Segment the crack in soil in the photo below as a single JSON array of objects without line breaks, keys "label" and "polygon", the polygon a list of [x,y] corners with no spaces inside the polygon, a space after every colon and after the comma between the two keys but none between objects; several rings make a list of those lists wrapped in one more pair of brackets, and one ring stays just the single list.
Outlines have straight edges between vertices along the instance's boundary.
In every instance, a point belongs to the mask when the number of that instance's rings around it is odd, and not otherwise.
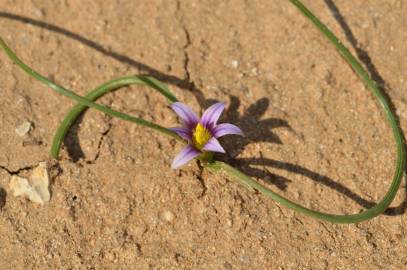
[{"label": "crack in soil", "polygon": [[191,40],[190,35],[187,29],[183,24],[182,27],[182,28],[186,37],[187,42],[185,44],[183,47],[184,59],[184,65],[183,65],[186,76],[186,78],[189,82],[194,83],[191,81],[191,77],[189,69],[189,63],[190,61],[188,51],[187,51],[189,47],[191,44]]},{"label": "crack in soil", "polygon": [[197,175],[196,173],[196,178],[197,178],[202,188],[202,192],[201,193],[198,197],[198,199],[200,199],[205,196],[208,189],[203,178],[204,167],[198,162],[199,173]]},{"label": "crack in soil", "polygon": [[186,39],[186,43],[182,46],[184,57],[184,61],[183,66],[186,78],[191,85],[194,85],[193,81],[191,81],[191,75],[189,69],[190,58],[188,52],[189,51],[187,51],[191,44],[191,39],[190,34],[184,22],[181,10],[181,4],[179,0],[178,0],[176,4],[176,14],[178,14],[177,19],[179,24],[180,24],[183,31]]},{"label": "crack in soil", "polygon": [[189,31],[184,21],[184,17],[181,8],[181,4],[180,0],[176,1],[176,7],[175,16],[185,36],[186,40],[185,44],[182,47],[184,57],[183,62],[183,67],[185,75],[185,80],[187,83],[187,88],[194,95],[200,106],[202,108],[206,107],[207,103],[207,99],[204,97],[203,93],[199,90],[191,76],[190,66],[191,60],[188,50],[192,44],[192,39]]},{"label": "crack in soil", "polygon": [[112,128],[112,124],[109,120],[108,124],[108,128],[105,131],[101,133],[101,136],[98,143],[97,150],[97,151],[93,160],[87,160],[86,163],[89,164],[94,164],[98,159],[100,155],[101,148],[104,140],[107,135],[108,135]]},{"label": "crack in soil", "polygon": [[19,168],[15,170],[12,170],[3,165],[0,165],[0,169],[4,170],[5,171],[10,175],[17,175],[21,173],[23,171],[30,170],[34,169],[37,165],[37,164],[33,165],[29,165],[22,167]]}]

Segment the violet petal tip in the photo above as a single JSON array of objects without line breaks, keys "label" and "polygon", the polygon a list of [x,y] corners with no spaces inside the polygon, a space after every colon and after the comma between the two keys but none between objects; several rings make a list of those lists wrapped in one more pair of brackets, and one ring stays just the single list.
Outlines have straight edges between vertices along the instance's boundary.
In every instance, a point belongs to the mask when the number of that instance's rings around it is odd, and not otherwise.
[{"label": "violet petal tip", "polygon": [[171,166],[172,169],[177,169],[196,157],[200,155],[200,152],[190,145],[187,145],[174,159]]},{"label": "violet petal tip", "polygon": [[217,138],[227,135],[239,135],[244,137],[245,136],[243,132],[240,128],[235,125],[228,123],[224,123],[217,125],[213,130],[213,136]]},{"label": "violet petal tip", "polygon": [[222,146],[220,144],[218,140],[214,137],[212,137],[205,145],[202,149],[202,150],[206,151],[217,152],[224,153],[226,152]]},{"label": "violet petal tip", "polygon": [[225,107],[225,104],[221,102],[218,102],[209,107],[203,114],[201,118],[201,122],[205,127],[209,128],[212,126],[216,125],[217,122]]},{"label": "violet petal tip", "polygon": [[185,104],[180,102],[175,102],[171,104],[171,107],[175,112],[185,123],[188,127],[191,127],[196,125],[199,121],[199,119],[197,115],[192,110],[192,109]]}]

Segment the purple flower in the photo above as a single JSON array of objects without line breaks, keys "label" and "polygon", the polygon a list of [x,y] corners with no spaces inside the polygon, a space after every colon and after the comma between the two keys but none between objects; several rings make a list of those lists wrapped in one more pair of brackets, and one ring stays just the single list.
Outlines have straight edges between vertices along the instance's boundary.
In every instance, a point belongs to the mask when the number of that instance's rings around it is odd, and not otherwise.
[{"label": "purple flower", "polygon": [[174,131],[181,137],[188,141],[188,145],[175,157],[171,167],[176,169],[193,159],[207,152],[216,152],[225,153],[225,151],[217,139],[225,135],[234,134],[244,136],[240,128],[232,124],[227,123],[217,124],[219,118],[225,107],[224,103],[217,103],[211,106],[205,111],[200,120],[198,117],[188,106],[180,102],[175,102],[170,106],[183,121],[183,127],[170,128],[170,130]]}]

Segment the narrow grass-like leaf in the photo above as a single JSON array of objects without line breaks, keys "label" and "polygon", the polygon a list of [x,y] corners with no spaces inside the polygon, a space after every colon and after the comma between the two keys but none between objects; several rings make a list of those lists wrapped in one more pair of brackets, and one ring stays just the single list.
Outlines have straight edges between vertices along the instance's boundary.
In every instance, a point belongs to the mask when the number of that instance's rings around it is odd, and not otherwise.
[{"label": "narrow grass-like leaf", "polygon": [[223,162],[215,161],[208,165],[213,169],[223,170],[233,177],[237,178],[247,186],[247,185],[255,189],[283,205],[303,214],[322,220],[334,223],[355,223],[367,220],[373,218],[382,213],[386,210],[394,199],[399,188],[404,172],[406,156],[404,140],[402,132],[398,125],[396,116],[394,115],[388,102],[385,96],[370,77],[368,73],[358,61],[330,30],[317,18],[298,0],[289,0],[295,6],[329,39],[339,52],[344,59],[360,77],[366,86],[378,100],[384,111],[388,121],[392,129],[394,138],[396,142],[398,155],[393,180],[387,192],[380,202],[374,206],[360,213],[351,215],[336,215],[317,211],[304,207],[281,196],[260,184],[255,181],[251,178],[240,171]]}]

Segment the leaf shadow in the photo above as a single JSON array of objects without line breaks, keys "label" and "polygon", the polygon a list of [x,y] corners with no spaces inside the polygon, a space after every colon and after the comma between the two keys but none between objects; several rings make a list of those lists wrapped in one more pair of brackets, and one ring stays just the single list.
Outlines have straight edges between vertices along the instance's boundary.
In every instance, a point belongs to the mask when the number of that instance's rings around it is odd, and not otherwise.
[{"label": "leaf shadow", "polygon": [[[343,195],[365,208],[369,208],[373,207],[376,203],[365,199],[360,196],[344,185],[339,183],[331,178],[312,171],[302,166],[286,162],[265,158],[243,158],[233,159],[229,158],[228,162],[238,167],[243,167],[260,166],[278,169],[288,171],[288,172],[304,176],[313,181],[320,184],[325,186]],[[403,215],[406,208],[406,201],[404,200],[399,206],[395,207],[390,207],[383,213],[390,216]],[[251,168],[257,170],[256,175],[261,175],[264,171],[268,171],[268,169]],[[270,177],[275,177],[278,179],[280,176],[273,175]],[[283,180],[290,182],[292,181],[286,178]],[[266,181],[275,184],[272,179],[271,181]]]},{"label": "leaf shadow", "polygon": [[6,192],[3,188],[0,187],[0,210],[5,206],[6,202],[7,193]]},{"label": "leaf shadow", "polygon": [[[342,29],[344,33],[346,38],[351,45],[355,51],[358,59],[362,62],[369,73],[372,79],[376,82],[378,87],[381,91],[387,100],[394,115],[398,124],[400,123],[396,108],[391,98],[387,92],[385,88],[389,88],[389,84],[386,82],[377,69],[367,51],[364,49],[362,47],[352,31],[349,25],[336,4],[331,0],[324,0],[325,3],[332,15],[338,23]],[[407,209],[407,183],[405,186],[405,197],[402,203],[398,207],[388,208],[385,214],[394,215],[401,215],[405,213]],[[407,173],[407,165],[405,170]]]},{"label": "leaf shadow", "polygon": [[74,163],[81,159],[85,158],[85,154],[81,146],[81,145],[79,137],[79,133],[80,125],[83,120],[84,116],[82,113],[72,125],[66,135],[63,142],[65,147],[68,155]]}]

